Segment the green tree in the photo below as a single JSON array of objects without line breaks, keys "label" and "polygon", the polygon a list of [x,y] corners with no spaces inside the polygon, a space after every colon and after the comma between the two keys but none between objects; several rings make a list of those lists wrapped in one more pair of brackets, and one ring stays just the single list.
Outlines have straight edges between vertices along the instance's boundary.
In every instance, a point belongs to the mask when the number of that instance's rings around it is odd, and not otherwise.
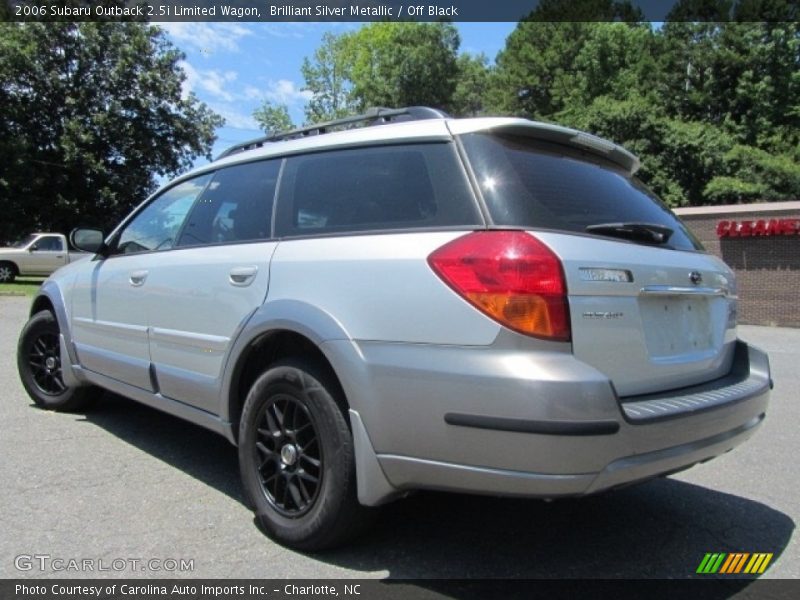
[{"label": "green tree", "polygon": [[488,66],[488,58],[482,53],[474,56],[466,53],[458,56],[457,61],[457,83],[450,101],[447,106],[452,115],[462,117],[472,117],[486,113],[486,91],[488,87],[491,72]]},{"label": "green tree", "polygon": [[371,106],[395,107],[421,105],[443,108],[449,104],[455,89],[458,74],[457,55],[460,40],[454,25],[446,23],[397,23],[380,22],[367,25],[343,38],[343,52],[351,67],[352,95],[359,111]]},{"label": "green tree", "polygon": [[566,100],[573,93],[569,80],[574,74],[575,60],[592,28],[592,24],[584,22],[552,22],[522,21],[507,39],[505,48],[498,54],[496,68],[491,80],[491,88],[487,95],[493,111],[501,114],[543,119],[552,118],[554,114],[565,108]]},{"label": "green tree", "polygon": [[270,135],[291,130],[295,128],[291,118],[288,112],[288,107],[284,104],[276,104],[266,99],[260,107],[253,112],[253,116],[259,125],[266,133]]},{"label": "green tree", "polygon": [[352,97],[350,75],[351,66],[344,51],[342,37],[327,32],[323,35],[322,44],[315,50],[312,61],[306,56],[300,69],[305,80],[305,89],[314,93],[305,109],[306,118],[312,124],[340,118],[350,114],[354,107],[354,101]]},{"label": "green tree", "polygon": [[773,143],[776,127],[789,136],[784,147],[797,146],[800,120],[800,27],[797,23],[668,23],[664,28],[666,52],[662,55],[663,95],[667,109],[670,113],[694,120],[708,121],[724,127],[744,143],[759,146]]},{"label": "green tree", "polygon": [[749,146],[735,145],[723,157],[723,168],[707,184],[704,191],[709,203],[722,203],[764,201],[775,201],[800,198],[800,171],[797,160],[786,154],[777,154]]},{"label": "green tree", "polygon": [[32,229],[67,231],[80,223],[109,227],[154,189],[156,175],[171,176],[189,167],[197,156],[209,156],[215,129],[224,122],[191,94],[182,96],[183,72],[177,64],[184,56],[168,42],[159,28],[140,23],[119,23],[47,23],[0,23],[0,154],[0,238],[10,238]]},{"label": "green tree", "polygon": [[598,29],[599,22],[618,21],[634,23],[642,18],[641,12],[627,1],[601,0],[542,0],[537,6],[517,27],[507,39],[505,48],[498,54],[497,64],[486,99],[496,113],[547,119],[565,107],[570,97],[574,95],[577,70],[576,60],[590,35]]},{"label": "green tree", "polygon": [[[668,22],[656,32],[648,24],[597,22],[536,22],[544,13],[536,11],[510,35],[490,81],[488,99],[494,111],[561,123],[602,135],[635,151],[642,158],[641,178],[671,205],[738,202],[759,197],[765,200],[798,197],[797,178],[800,168],[800,28],[795,22]],[[677,8],[685,13],[728,18],[740,6],[717,0],[685,1]],[[551,0],[540,5],[546,11],[559,3]]]},{"label": "green tree", "polygon": [[634,95],[647,96],[658,82],[657,55],[658,40],[648,24],[634,26],[621,23],[598,23],[592,24],[574,59],[574,65],[563,74],[560,82],[566,107],[573,109],[588,105],[597,97],[608,96],[619,100],[623,100]]}]

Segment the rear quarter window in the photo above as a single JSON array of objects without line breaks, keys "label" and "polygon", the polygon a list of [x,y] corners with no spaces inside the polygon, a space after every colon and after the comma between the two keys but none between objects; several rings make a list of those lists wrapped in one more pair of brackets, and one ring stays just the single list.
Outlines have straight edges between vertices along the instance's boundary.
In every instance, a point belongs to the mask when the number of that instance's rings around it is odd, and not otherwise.
[{"label": "rear quarter window", "polygon": [[672,212],[637,179],[610,162],[573,148],[520,136],[475,133],[460,136],[494,224],[517,227],[550,229],[586,233],[586,227],[606,223],[648,223],[668,227],[674,231],[665,246],[682,250],[701,250],[702,246]]},{"label": "rear quarter window", "polygon": [[446,143],[371,147],[323,152],[289,158],[284,169],[279,197],[278,235],[289,236],[427,227],[472,226],[481,224],[480,213],[453,145]]}]

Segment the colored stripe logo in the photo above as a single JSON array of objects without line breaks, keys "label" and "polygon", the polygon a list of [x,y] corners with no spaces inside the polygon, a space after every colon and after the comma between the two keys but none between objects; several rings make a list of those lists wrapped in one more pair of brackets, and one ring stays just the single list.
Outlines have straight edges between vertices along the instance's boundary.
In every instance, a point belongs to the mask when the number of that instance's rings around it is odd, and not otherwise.
[{"label": "colored stripe logo", "polygon": [[774,553],[706,553],[696,571],[699,574],[763,574],[772,559]]}]

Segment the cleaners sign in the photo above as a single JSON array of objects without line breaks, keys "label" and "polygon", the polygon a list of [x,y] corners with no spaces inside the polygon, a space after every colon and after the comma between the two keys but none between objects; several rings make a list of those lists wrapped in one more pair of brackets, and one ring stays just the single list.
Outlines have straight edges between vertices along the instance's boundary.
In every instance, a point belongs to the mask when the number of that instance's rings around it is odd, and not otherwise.
[{"label": "cleaners sign", "polygon": [[716,230],[718,238],[741,237],[776,236],[795,236],[800,235],[800,218],[782,218],[784,219],[754,220],[744,220],[740,221],[730,220],[725,220],[719,221]]}]

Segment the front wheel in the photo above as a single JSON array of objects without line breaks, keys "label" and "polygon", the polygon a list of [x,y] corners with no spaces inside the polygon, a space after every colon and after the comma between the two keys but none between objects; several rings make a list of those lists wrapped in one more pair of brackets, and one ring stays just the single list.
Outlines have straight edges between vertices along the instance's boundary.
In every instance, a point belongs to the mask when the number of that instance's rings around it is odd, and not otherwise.
[{"label": "front wheel", "polygon": [[2,262],[0,265],[0,283],[12,283],[16,276],[16,269],[12,263]]},{"label": "front wheel", "polygon": [[88,386],[82,387],[68,387],[64,382],[62,374],[62,359],[60,349],[60,332],[57,320],[50,311],[44,310],[33,315],[23,329],[19,341],[17,355],[18,370],[23,386],[35,404],[42,408],[60,411],[76,411],[84,408],[96,397],[96,388]]},{"label": "front wheel", "polygon": [[274,540],[291,547],[309,551],[326,549],[342,543],[362,529],[366,521],[367,510],[358,503],[357,497],[353,440],[345,418],[341,396],[337,385],[324,369],[301,360],[288,360],[277,363],[263,373],[253,385],[246,399],[240,424],[239,443],[239,462],[245,492],[262,526]]}]

